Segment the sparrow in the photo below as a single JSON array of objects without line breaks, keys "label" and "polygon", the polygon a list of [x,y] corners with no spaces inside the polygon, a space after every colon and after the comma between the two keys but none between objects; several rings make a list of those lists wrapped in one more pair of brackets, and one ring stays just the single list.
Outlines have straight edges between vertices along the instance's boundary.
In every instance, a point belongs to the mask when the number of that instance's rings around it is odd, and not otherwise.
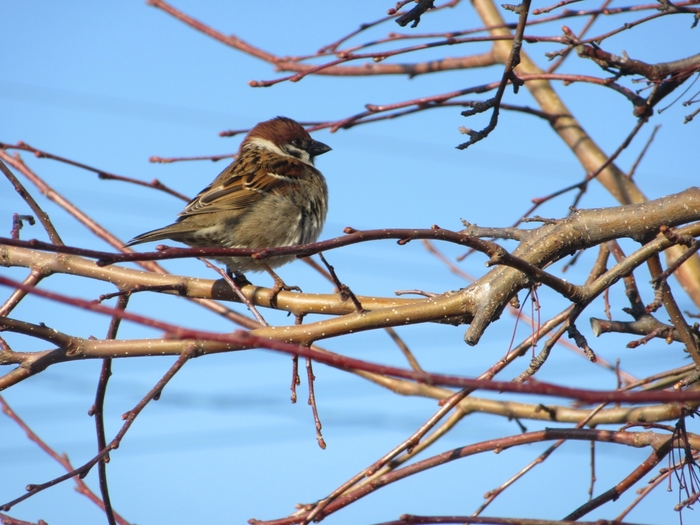
[{"label": "sparrow", "polygon": [[[328,190],[324,176],[314,165],[314,158],[331,150],[329,146],[312,139],[307,131],[297,122],[289,118],[279,116],[270,120],[259,123],[244,137],[235,160],[192,200],[187,205],[173,224],[141,234],[129,241],[125,246],[166,239],[177,241],[193,247],[217,247],[250,248],[281,247],[316,242],[321,232],[328,210]],[[240,283],[246,283],[244,272],[266,271],[273,276],[276,291],[288,288],[272,269],[296,259],[294,255],[273,257],[263,260],[256,260],[250,257],[225,257],[217,258]]]}]

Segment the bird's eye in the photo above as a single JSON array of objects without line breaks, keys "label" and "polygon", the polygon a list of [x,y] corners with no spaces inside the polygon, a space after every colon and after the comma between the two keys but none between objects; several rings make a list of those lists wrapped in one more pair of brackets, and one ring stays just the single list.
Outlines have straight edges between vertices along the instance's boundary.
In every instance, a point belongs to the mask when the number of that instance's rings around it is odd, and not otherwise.
[{"label": "bird's eye", "polygon": [[291,140],[291,144],[296,147],[299,148],[301,148],[302,144],[302,142],[300,138],[295,138]]}]

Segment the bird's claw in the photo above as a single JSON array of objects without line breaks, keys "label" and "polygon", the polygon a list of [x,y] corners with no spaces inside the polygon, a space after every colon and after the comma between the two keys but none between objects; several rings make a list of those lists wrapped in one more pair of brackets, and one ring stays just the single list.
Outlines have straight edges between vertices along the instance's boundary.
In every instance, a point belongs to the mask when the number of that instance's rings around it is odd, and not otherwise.
[{"label": "bird's claw", "polygon": [[290,286],[285,283],[281,278],[277,277],[275,280],[275,283],[272,289],[272,292],[270,300],[271,305],[276,306],[277,302],[277,298],[278,294],[282,291],[295,291],[302,292],[301,288],[297,286]]}]

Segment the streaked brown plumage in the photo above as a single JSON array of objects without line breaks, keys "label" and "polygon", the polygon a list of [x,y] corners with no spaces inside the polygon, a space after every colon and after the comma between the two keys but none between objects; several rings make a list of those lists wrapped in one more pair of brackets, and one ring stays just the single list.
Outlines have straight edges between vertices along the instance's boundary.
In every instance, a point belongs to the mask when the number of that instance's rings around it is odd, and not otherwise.
[{"label": "streaked brown plumage", "polygon": [[[321,233],[328,207],[328,191],[324,177],[314,166],[314,157],[330,150],[328,146],[312,139],[306,130],[293,120],[283,116],[257,124],[243,140],[236,159],[186,206],[175,223],[140,235],[128,242],[127,246],[146,242],[170,239],[195,247],[226,247],[255,248],[287,246],[315,242]],[[249,257],[228,257],[219,259],[233,273],[264,270],[281,266],[293,260],[294,256],[266,258],[263,264]]]}]

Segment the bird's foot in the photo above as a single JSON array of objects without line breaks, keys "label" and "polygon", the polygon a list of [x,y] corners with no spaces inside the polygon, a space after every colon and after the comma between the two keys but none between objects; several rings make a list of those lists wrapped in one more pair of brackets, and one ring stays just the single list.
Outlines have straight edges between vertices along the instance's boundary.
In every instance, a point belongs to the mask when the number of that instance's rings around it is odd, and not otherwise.
[{"label": "bird's foot", "polygon": [[277,298],[278,294],[282,291],[297,291],[302,292],[301,288],[297,286],[290,286],[285,283],[269,266],[263,264],[263,267],[270,275],[273,278],[274,282],[270,299],[271,306],[276,307],[277,305]]},{"label": "bird's foot", "polygon": [[281,278],[277,277],[275,280],[275,283],[272,289],[273,295],[275,298],[277,294],[282,291],[295,291],[302,292],[301,288],[298,286],[290,286],[285,283]]},{"label": "bird's foot", "polygon": [[252,285],[252,284],[246,277],[243,273],[239,272],[232,272],[227,269],[226,273],[234,282],[240,289],[245,286]]}]

